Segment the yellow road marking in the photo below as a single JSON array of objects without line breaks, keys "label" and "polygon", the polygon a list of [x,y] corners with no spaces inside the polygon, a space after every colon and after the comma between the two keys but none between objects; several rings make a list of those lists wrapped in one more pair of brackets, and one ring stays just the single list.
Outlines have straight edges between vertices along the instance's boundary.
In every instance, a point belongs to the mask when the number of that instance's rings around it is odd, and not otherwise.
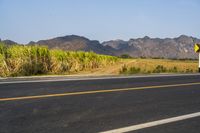
[{"label": "yellow road marking", "polygon": [[103,93],[116,92],[127,91],[136,90],[153,89],[159,88],[176,87],[187,86],[196,85],[200,85],[200,82],[195,82],[197,83],[193,83],[177,84],[167,85],[151,86],[141,87],[129,88],[117,89],[101,90],[90,91],[74,92],[70,92],[54,94],[41,95],[31,96],[14,97],[8,98],[0,98],[0,101],[13,101],[18,100],[35,99],[43,98],[56,97],[66,96],[79,95],[92,94],[99,93]]}]

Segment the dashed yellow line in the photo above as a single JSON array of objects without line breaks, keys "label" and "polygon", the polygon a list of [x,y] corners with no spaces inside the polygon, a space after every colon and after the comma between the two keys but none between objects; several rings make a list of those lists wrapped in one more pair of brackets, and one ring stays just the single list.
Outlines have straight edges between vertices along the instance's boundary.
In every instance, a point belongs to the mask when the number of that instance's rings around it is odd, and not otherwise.
[{"label": "dashed yellow line", "polygon": [[152,86],[141,87],[129,88],[117,89],[101,90],[88,91],[76,92],[70,92],[54,94],[41,95],[31,96],[14,97],[6,98],[0,98],[0,102],[5,101],[12,101],[19,100],[36,99],[47,98],[54,97],[71,96],[75,95],[79,95],[94,94],[101,93],[118,92],[126,91],[139,90],[150,89],[163,88],[176,87],[187,86],[196,85],[200,85],[200,82],[195,82],[197,83],[193,83],[177,84],[166,85]]}]

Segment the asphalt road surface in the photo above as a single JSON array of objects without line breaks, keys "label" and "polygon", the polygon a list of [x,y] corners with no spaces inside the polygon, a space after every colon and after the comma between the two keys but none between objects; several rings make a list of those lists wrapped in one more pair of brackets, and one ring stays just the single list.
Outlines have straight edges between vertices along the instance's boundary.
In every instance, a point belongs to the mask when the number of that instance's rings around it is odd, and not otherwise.
[{"label": "asphalt road surface", "polygon": [[152,133],[200,133],[200,75],[195,74],[193,75],[174,75],[126,77],[110,77],[88,78],[58,78],[12,79],[0,79],[0,133],[88,133],[105,132],[109,133],[114,132]]}]

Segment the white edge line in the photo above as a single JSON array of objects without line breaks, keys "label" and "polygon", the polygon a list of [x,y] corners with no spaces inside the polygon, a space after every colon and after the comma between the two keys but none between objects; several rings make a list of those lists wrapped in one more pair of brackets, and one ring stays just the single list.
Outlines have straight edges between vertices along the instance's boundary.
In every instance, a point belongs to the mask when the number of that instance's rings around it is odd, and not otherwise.
[{"label": "white edge line", "polygon": [[127,132],[134,131],[141,129],[148,128],[148,127],[152,127],[165,124],[179,121],[188,119],[198,117],[200,116],[200,112],[195,112],[197,113],[193,113],[185,115],[174,117],[160,120],[149,122],[141,124],[130,126],[116,129],[107,131],[99,132],[102,133],[123,133]]},{"label": "white edge line", "polygon": [[200,74],[177,74],[177,75],[175,74],[173,75],[150,75],[140,76],[142,75],[136,76],[127,76],[111,77],[99,77],[83,78],[79,78],[63,79],[51,79],[41,80],[35,79],[37,80],[20,81],[7,81],[3,82],[5,81],[0,82],[0,84],[10,84],[25,83],[30,83],[45,82],[49,82],[64,81],[79,81],[90,80],[105,79],[123,79],[136,78],[155,77],[173,77],[188,76],[200,76]]}]

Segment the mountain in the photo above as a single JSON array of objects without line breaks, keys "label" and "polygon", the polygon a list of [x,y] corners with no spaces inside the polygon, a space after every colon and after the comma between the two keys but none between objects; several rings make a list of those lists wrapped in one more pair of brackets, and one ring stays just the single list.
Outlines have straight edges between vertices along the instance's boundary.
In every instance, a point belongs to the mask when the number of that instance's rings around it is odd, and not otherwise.
[{"label": "mountain", "polygon": [[109,46],[104,46],[99,43],[99,41],[95,40],[90,40],[84,37],[74,35],[70,35],[70,36],[59,37],[51,39],[45,40],[41,40],[37,42],[30,41],[29,45],[37,44],[40,45],[47,45],[49,48],[54,49],[58,49],[74,51],[92,51],[99,54],[103,54],[114,55],[113,51],[115,50]]},{"label": "mountain", "polygon": [[[96,40],[90,40],[87,38],[80,36],[74,35],[70,35],[68,36],[58,37],[50,39],[45,40],[41,40],[36,42],[31,41],[28,45],[45,45],[52,49],[59,49],[73,51],[92,51],[99,54],[104,54],[109,55],[120,56],[124,54],[126,54],[133,57],[162,58],[179,59],[196,59],[198,58],[198,54],[194,53],[193,48],[195,43],[200,43],[200,39],[184,35],[182,35],[176,38],[166,38],[162,39],[158,38],[151,38],[147,36],[146,36],[142,38],[131,39],[127,41],[121,40],[116,40],[106,41],[102,43]],[[10,40],[6,40],[2,41],[0,40],[2,42],[3,42],[8,45],[14,44],[18,44],[15,42]]]},{"label": "mountain", "polygon": [[3,44],[9,45],[18,44],[16,42],[9,40],[1,40],[0,38],[0,42],[5,43]]},{"label": "mountain", "polygon": [[182,35],[176,38],[167,38],[163,39],[157,38],[151,38],[147,36],[143,38],[133,39],[128,40],[130,41],[125,41],[119,40],[103,42],[102,45],[107,46],[109,46],[115,49],[118,52],[115,52],[115,55],[120,56],[118,55],[127,54],[133,57],[143,57],[162,58],[172,58],[170,59],[176,58],[180,59],[189,58],[193,59],[198,58],[198,56],[193,50],[194,43],[200,43],[200,40],[196,38],[191,37],[184,35]]}]

